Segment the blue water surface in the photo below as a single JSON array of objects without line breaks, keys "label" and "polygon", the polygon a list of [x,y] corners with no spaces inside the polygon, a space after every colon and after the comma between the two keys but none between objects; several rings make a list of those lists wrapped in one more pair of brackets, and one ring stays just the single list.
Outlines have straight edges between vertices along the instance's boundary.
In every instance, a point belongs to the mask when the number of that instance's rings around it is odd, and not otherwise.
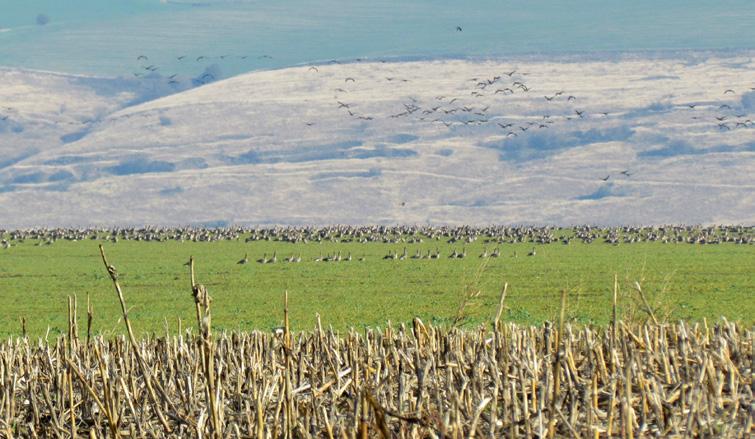
[{"label": "blue water surface", "polygon": [[[5,66],[107,76],[146,75],[195,75],[213,65],[215,73],[226,77],[249,70],[275,68],[334,60],[457,57],[501,57],[525,54],[548,56],[562,54],[692,50],[734,50],[755,48],[755,1],[751,0],[438,0],[284,0],[273,1],[241,0],[0,0],[0,66]],[[37,24],[40,13],[50,19],[45,25]]]}]

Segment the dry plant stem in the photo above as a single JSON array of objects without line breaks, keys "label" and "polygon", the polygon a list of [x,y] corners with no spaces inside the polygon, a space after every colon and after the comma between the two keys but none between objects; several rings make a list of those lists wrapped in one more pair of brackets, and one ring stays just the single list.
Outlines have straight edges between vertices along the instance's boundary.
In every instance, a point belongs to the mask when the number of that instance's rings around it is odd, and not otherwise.
[{"label": "dry plant stem", "polygon": [[659,323],[656,317],[652,308],[646,298],[641,288],[640,282],[635,282],[635,289],[638,293],[642,301],[645,310],[652,319],[654,324],[658,325]]},{"label": "dry plant stem", "polygon": [[[130,321],[128,317],[128,313],[124,297],[120,286],[117,279],[117,272],[114,266],[109,264],[106,257],[103,246],[99,244],[99,248],[102,260],[111,279],[118,297],[128,335],[135,357],[144,377],[149,397],[152,402],[152,406],[156,413],[165,431],[169,433],[173,430],[168,423],[162,411],[161,405],[156,396],[152,381],[152,374],[141,356],[138,345],[134,336]],[[171,405],[169,397],[162,392],[162,399],[170,405]]]},{"label": "dry plant stem", "polygon": [[562,353],[561,346],[561,339],[564,329],[564,325],[567,291],[562,289],[561,294],[561,302],[559,318],[559,326],[556,334],[555,347],[555,352],[553,366],[553,395],[550,402],[550,419],[548,431],[548,437],[552,439],[555,435],[555,431],[557,419],[555,415],[559,398],[561,369],[561,357]]},{"label": "dry plant stem", "polygon": [[617,312],[618,288],[618,277],[616,273],[614,276],[614,286],[613,291],[612,310],[611,332],[610,349],[612,353],[616,342]]},{"label": "dry plant stem", "polygon": [[[194,299],[197,316],[198,329],[201,337],[201,349],[203,369],[206,385],[206,401],[208,406],[212,437],[217,438],[222,438],[222,429],[217,398],[217,384],[215,374],[215,365],[214,361],[215,357],[211,328],[211,298],[203,285],[195,283],[195,264],[193,256],[189,259],[192,292]],[[201,431],[197,433],[201,436]]]},{"label": "dry plant stem", "polygon": [[501,293],[499,302],[496,314],[494,321],[494,328],[497,332],[500,327],[500,320],[504,307],[504,303],[506,296],[508,287],[508,283],[504,283]]}]

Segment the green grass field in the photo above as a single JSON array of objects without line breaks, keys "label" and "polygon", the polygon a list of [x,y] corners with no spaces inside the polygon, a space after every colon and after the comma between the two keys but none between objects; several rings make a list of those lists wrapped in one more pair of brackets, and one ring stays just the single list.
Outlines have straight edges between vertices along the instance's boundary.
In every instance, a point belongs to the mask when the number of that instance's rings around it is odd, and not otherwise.
[{"label": "green grass field", "polygon": [[[194,325],[193,302],[186,263],[190,255],[195,256],[198,280],[207,286],[213,299],[213,322],[215,329],[270,329],[282,323],[282,294],[288,290],[293,329],[312,329],[318,312],[324,324],[340,329],[405,322],[417,316],[427,322],[453,323],[465,291],[482,291],[467,303],[462,324],[470,326],[493,317],[504,281],[510,284],[503,319],[531,325],[556,318],[562,289],[568,290],[568,317],[578,323],[606,323],[610,317],[614,273],[618,275],[621,295],[619,304],[625,318],[637,312],[638,294],[631,288],[637,280],[660,316],[670,312],[670,319],[715,320],[722,316],[750,324],[755,320],[755,247],[742,245],[705,245],[641,243],[614,246],[601,243],[537,246],[537,256],[526,256],[532,244],[503,244],[501,258],[479,259],[484,243],[467,244],[467,259],[448,259],[447,254],[463,245],[434,241],[407,245],[409,254],[439,247],[444,256],[439,260],[381,260],[390,249],[401,253],[403,244],[326,243],[295,244],[263,241],[245,243],[241,240],[208,243],[124,241],[104,244],[110,262],[117,268],[135,330],[139,333],[176,331],[179,317],[185,326]],[[66,331],[67,295],[78,295],[80,328],[86,328],[86,298],[88,294],[94,307],[93,331],[106,334],[123,330],[117,298],[98,254],[97,241],[57,242],[51,246],[34,246],[33,240],[0,252],[0,336],[21,334],[20,317],[25,317],[29,335],[57,334]],[[253,261],[276,250],[279,258],[301,253],[302,263],[257,264]],[[355,260],[349,262],[313,262],[314,257],[339,250],[345,257],[350,251]],[[235,264],[248,251],[250,264]],[[356,261],[364,254],[366,261]]]}]

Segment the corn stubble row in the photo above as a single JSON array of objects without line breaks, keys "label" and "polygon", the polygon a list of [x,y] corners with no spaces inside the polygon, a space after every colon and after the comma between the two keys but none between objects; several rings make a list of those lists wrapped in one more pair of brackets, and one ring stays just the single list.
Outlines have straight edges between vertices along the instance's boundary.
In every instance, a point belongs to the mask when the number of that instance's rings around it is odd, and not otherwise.
[{"label": "corn stubble row", "polygon": [[76,329],[54,342],[13,339],[0,344],[0,437],[251,437],[255,438],[470,437],[640,437],[671,436],[748,437],[752,430],[752,331],[724,320],[712,327],[700,324],[622,324],[601,328],[563,326],[521,327],[511,324],[497,324],[495,329],[462,330],[425,326],[417,319],[412,326],[339,334],[318,325],[312,332],[293,333],[238,332],[213,335],[204,327],[199,335],[188,332],[132,342],[128,337],[79,339]]}]

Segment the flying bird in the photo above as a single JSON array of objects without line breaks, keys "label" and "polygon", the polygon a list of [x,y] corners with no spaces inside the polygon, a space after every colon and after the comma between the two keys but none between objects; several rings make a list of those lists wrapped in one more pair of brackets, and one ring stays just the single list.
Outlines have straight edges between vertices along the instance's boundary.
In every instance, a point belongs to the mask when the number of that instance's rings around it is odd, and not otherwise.
[{"label": "flying bird", "polygon": [[734,94],[735,94],[735,91],[732,89],[728,89],[724,91],[724,94],[729,94],[727,93]]},{"label": "flying bird", "polygon": [[603,180],[604,182],[609,180],[610,176],[611,175],[606,175],[608,176],[601,178],[602,182]]},{"label": "flying bird", "polygon": [[461,26],[456,26],[456,31],[458,32],[462,32],[463,30]]},{"label": "flying bird", "polygon": [[344,81],[347,82],[352,81],[350,82],[355,82],[355,79],[351,77],[346,77]]},{"label": "flying bird", "polygon": [[308,71],[312,71],[319,72],[319,70],[314,66],[310,66],[308,70]]}]

